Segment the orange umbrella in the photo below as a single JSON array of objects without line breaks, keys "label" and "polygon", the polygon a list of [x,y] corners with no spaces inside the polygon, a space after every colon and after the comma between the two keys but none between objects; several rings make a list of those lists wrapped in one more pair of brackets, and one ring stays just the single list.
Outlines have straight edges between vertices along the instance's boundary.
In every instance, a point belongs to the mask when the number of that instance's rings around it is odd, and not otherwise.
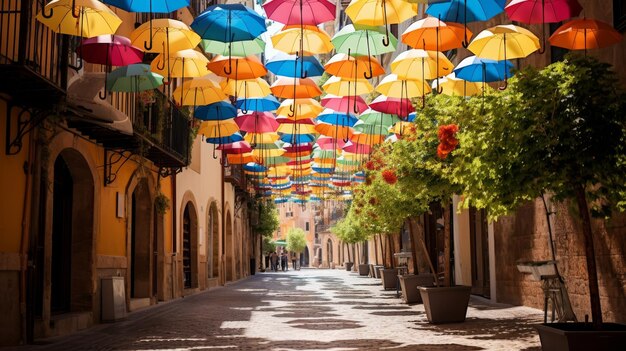
[{"label": "orange umbrella", "polygon": [[281,77],[272,84],[270,88],[274,96],[282,98],[288,98],[292,99],[297,98],[313,98],[321,95],[322,92],[315,82],[309,78],[299,78]]},{"label": "orange umbrella", "polygon": [[386,136],[384,135],[374,135],[362,133],[353,133],[351,137],[350,136],[350,141],[351,141],[356,144],[361,144],[370,146],[382,143],[384,142]]},{"label": "orange umbrella", "polygon": [[440,51],[447,51],[452,49],[461,47],[464,42],[469,42],[468,38],[471,38],[473,33],[459,24],[450,22],[446,23],[434,17],[428,17],[411,24],[402,35],[401,41],[410,46],[418,49]]},{"label": "orange umbrella", "polygon": [[250,152],[248,153],[236,154],[227,154],[227,159],[229,164],[245,164],[251,162],[257,162],[257,158]]},{"label": "orange umbrella", "polygon": [[342,138],[346,142],[352,135],[352,131],[350,127],[341,125],[335,125],[327,123],[320,123],[315,126],[315,130],[321,134],[332,137],[336,139]]},{"label": "orange umbrella", "polygon": [[267,70],[262,63],[256,56],[240,57],[229,57],[220,55],[216,55],[207,65],[207,68],[216,74],[216,75],[233,79],[251,79],[261,77],[266,75],[268,71]]},{"label": "orange umbrella", "polygon": [[338,53],[331,58],[324,66],[326,72],[332,75],[344,78],[370,78],[373,76],[378,76],[384,74],[385,70],[376,58],[369,56],[361,56],[355,57],[342,53]]},{"label": "orange umbrella", "polygon": [[575,19],[563,25],[557,29],[549,39],[551,45],[565,48],[571,50],[585,50],[589,49],[602,48],[616,44],[622,40],[622,35],[618,32],[610,25],[601,21],[586,19]]}]

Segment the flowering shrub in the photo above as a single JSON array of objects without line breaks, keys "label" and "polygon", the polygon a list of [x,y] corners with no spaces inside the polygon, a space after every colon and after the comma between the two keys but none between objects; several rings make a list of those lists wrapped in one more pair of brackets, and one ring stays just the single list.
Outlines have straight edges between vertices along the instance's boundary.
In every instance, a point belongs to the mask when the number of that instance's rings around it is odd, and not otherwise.
[{"label": "flowering shrub", "polygon": [[437,154],[439,158],[443,159],[447,158],[448,154],[455,149],[459,142],[457,138],[456,139],[456,134],[459,130],[458,125],[454,124],[440,126],[438,130],[438,138],[440,142],[437,148]]},{"label": "flowering shrub", "polygon": [[382,171],[381,175],[385,182],[391,185],[397,183],[398,179],[398,178],[394,170],[391,170],[387,169]]}]

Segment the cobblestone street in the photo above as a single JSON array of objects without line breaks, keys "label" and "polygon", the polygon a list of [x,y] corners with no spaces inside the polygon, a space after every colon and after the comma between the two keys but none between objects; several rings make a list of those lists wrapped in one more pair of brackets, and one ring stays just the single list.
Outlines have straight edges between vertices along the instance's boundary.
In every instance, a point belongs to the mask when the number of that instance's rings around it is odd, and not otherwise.
[{"label": "cobblestone street", "polygon": [[111,324],[103,324],[69,337],[47,340],[39,345],[20,348],[38,350],[190,350],[230,349],[241,350],[317,350],[324,349],[343,350],[366,349],[433,350],[539,350],[539,340],[531,325],[540,321],[542,312],[526,307],[494,306],[472,297],[466,322],[460,324],[434,325],[428,324],[422,305],[406,306],[395,295],[395,291],[384,291],[379,280],[340,270],[324,270],[304,269],[296,272],[260,273],[245,280],[131,314],[126,320]]}]

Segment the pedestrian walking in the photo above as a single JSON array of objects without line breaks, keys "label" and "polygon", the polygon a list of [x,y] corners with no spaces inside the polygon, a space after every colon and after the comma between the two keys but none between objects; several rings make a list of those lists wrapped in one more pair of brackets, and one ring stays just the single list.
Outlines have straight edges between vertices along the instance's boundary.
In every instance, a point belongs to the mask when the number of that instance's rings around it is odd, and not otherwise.
[{"label": "pedestrian walking", "polygon": [[299,254],[296,253],[292,253],[291,259],[292,261],[292,266],[293,270],[296,270],[297,255]]},{"label": "pedestrian walking", "polygon": [[287,257],[285,252],[284,251],[281,255],[281,266],[283,271],[284,271],[288,270],[287,261]]},{"label": "pedestrian walking", "polygon": [[278,254],[277,256],[276,252],[272,252],[270,257],[271,263],[271,267],[272,271],[276,272],[277,270],[278,258]]}]

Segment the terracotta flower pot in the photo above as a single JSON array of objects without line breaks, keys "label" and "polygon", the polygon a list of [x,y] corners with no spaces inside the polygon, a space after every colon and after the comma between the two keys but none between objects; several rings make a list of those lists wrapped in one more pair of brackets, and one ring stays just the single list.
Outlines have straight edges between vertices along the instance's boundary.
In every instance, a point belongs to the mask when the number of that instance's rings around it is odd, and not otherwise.
[{"label": "terracotta flower pot", "polygon": [[354,263],[352,262],[346,262],[344,263],[346,271],[351,271]]},{"label": "terracotta flower pot", "polygon": [[547,323],[534,326],[539,334],[542,347],[543,350],[558,351],[573,351],[592,350],[615,351],[626,349],[626,325],[613,323],[602,323],[602,330],[593,330],[592,323]]},{"label": "terracotta flower pot", "polygon": [[361,276],[367,276],[369,273],[369,264],[359,264],[358,269],[360,277]]},{"label": "terracotta flower pot", "polygon": [[398,273],[398,269],[396,268],[391,268],[387,269],[379,269],[382,274],[382,283],[383,287],[385,290],[392,289],[397,289]]},{"label": "terracotta flower pot", "polygon": [[465,318],[468,306],[471,291],[471,287],[467,286],[455,286],[451,287],[419,287],[420,294],[425,308],[429,323],[456,323],[465,321]]},{"label": "terracotta flower pot", "polygon": [[424,274],[414,275],[405,275],[399,276],[403,299],[407,304],[417,303],[421,303],[422,301],[418,287],[423,286],[429,287],[434,285],[434,278],[432,274]]}]

